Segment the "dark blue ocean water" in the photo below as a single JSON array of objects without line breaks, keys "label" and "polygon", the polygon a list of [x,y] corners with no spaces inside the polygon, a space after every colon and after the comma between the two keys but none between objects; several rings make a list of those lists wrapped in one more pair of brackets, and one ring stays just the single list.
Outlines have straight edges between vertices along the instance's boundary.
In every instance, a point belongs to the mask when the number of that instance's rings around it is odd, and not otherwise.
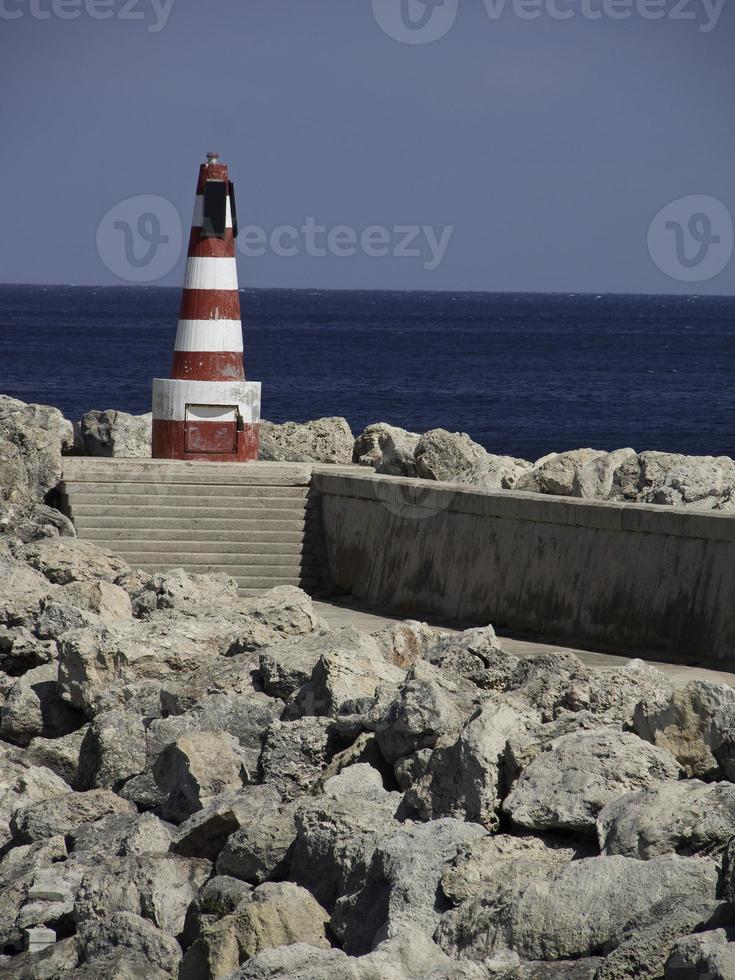
[{"label": "dark blue ocean water", "polygon": [[[534,458],[551,451],[577,447],[655,449],[695,454],[735,455],[735,298],[333,291],[242,290],[247,376],[263,383],[263,417],[276,421],[343,414],[357,432],[367,423],[384,420],[419,432],[436,426],[467,432],[491,451]],[[169,375],[180,295],[178,289],[0,286],[0,390],[24,400],[55,404],[71,419],[92,408],[114,408],[137,413],[150,410],[151,377]]]}]

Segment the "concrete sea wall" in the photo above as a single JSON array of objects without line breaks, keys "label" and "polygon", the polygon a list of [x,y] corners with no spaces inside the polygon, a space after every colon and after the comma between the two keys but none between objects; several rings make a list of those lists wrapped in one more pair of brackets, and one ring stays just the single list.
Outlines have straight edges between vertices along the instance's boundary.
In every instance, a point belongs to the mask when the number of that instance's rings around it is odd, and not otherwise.
[{"label": "concrete sea wall", "polygon": [[329,575],[337,588],[413,616],[422,611],[611,647],[674,653],[688,660],[735,657],[735,517],[724,514],[688,511],[637,504],[620,504],[508,492],[483,492],[424,481],[372,475],[335,475],[323,471],[313,473],[312,488],[320,498]]}]

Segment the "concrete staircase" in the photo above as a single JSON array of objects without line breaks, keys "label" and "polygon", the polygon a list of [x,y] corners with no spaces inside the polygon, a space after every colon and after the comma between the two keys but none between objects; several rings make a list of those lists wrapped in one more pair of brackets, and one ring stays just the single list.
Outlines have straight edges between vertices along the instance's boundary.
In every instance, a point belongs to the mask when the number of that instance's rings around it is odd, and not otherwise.
[{"label": "concrete staircase", "polygon": [[194,463],[173,461],[68,457],[65,461],[60,507],[71,517],[80,538],[93,541],[124,557],[130,565],[152,573],[177,566],[194,573],[225,572],[236,578],[241,595],[253,594],[278,585],[297,585],[311,592],[321,584],[322,572],[319,554],[320,529],[318,508],[310,496],[311,465],[307,464],[251,463]]}]

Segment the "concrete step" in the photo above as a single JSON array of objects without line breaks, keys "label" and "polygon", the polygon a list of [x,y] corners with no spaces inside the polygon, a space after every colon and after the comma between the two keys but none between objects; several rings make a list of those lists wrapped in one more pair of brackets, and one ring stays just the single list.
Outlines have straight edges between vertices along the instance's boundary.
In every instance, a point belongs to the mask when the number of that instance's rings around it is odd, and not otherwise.
[{"label": "concrete step", "polygon": [[307,537],[307,532],[303,526],[291,531],[255,529],[251,530],[244,530],[229,529],[221,530],[197,527],[188,527],[184,529],[169,527],[133,527],[121,528],[114,525],[104,527],[78,527],[78,536],[86,540],[93,540],[113,550],[119,544],[144,538],[152,543],[160,541],[210,543],[219,547],[219,543],[229,543],[241,547],[247,544],[277,545],[277,544],[301,546]]},{"label": "concrete step", "polygon": [[[199,497],[212,492],[208,487],[201,484],[128,483],[112,484],[108,482],[65,481],[64,487],[69,498],[77,499],[82,497],[98,498],[102,495],[118,497],[139,496],[171,497],[177,499],[184,497]],[[309,488],[305,486],[216,485],[216,497],[221,498],[225,497],[266,499],[271,493],[279,498],[303,500],[309,496]]]},{"label": "concrete step", "polygon": [[209,538],[197,541],[185,540],[173,541],[169,539],[142,540],[137,539],[115,540],[96,539],[96,543],[122,555],[130,553],[142,554],[161,553],[183,555],[215,554],[226,555],[233,554],[241,557],[266,555],[271,556],[288,556],[296,558],[306,557],[311,553],[300,543],[263,542],[243,541],[236,542],[228,540],[212,542]]},{"label": "concrete step", "polygon": [[198,463],[179,461],[135,459],[110,459],[79,457],[66,457],[63,466],[63,477],[65,481],[114,482],[114,483],[163,482],[167,484],[205,484],[210,486],[223,485],[308,486],[313,465],[304,463]]},{"label": "concrete step", "polygon": [[304,511],[314,505],[305,498],[294,498],[284,497],[277,494],[242,497],[238,496],[226,497],[210,492],[213,488],[207,488],[207,494],[190,495],[158,494],[83,494],[74,493],[65,495],[65,502],[75,508],[80,506],[129,507],[145,507],[154,506],[177,507],[222,507],[257,510],[275,508],[290,509]]},{"label": "concrete step", "polygon": [[118,555],[126,560],[129,565],[146,568],[150,565],[163,565],[167,568],[191,568],[195,566],[203,571],[212,568],[254,570],[279,568],[279,574],[288,575],[296,575],[313,574],[319,571],[319,567],[315,561],[306,561],[292,555],[223,555],[218,552],[184,553],[173,551],[119,551]]},{"label": "concrete step", "polygon": [[291,519],[304,521],[309,511],[302,505],[263,507],[222,506],[222,501],[216,501],[211,505],[183,506],[178,502],[167,505],[149,505],[133,506],[127,505],[78,504],[74,501],[70,507],[70,515],[74,521],[78,517],[115,516],[120,519],[141,517],[162,518],[178,517],[182,519],[197,518],[241,518],[247,520]]},{"label": "concrete step", "polygon": [[298,531],[304,529],[304,520],[296,518],[282,519],[261,518],[255,519],[224,517],[213,515],[205,517],[123,516],[118,514],[110,515],[108,510],[108,516],[75,516],[74,521],[75,526],[80,529],[95,528],[139,528],[169,528],[178,530],[197,529],[253,531]]}]

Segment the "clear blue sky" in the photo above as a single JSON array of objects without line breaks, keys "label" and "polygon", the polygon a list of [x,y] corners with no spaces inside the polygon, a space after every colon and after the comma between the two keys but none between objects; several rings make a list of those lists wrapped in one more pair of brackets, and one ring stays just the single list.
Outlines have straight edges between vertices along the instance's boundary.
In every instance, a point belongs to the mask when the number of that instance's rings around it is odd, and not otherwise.
[{"label": "clear blue sky", "polygon": [[[0,0],[0,145],[5,233],[0,240],[0,281],[105,284],[121,283],[99,255],[97,225],[116,203],[142,194],[167,197],[189,226],[197,167],[207,150],[220,150],[237,182],[240,224],[260,226],[267,237],[281,224],[299,229],[308,216],[327,229],[352,228],[326,255],[307,254],[303,241],[284,240],[296,255],[239,256],[240,286],[558,291],[735,293],[735,257],[719,273],[695,284],[665,275],[650,256],[646,238],[652,218],[670,201],[695,194],[716,198],[735,216],[735,0],[727,0],[715,23],[713,0],[668,0],[648,0],[649,20],[631,0],[624,20],[625,0],[534,0],[502,10],[488,0],[459,0],[452,28],[432,43],[402,43],[399,0],[175,0],[94,0],[27,0]],[[369,225],[386,228],[391,252],[399,246],[399,225],[453,230],[435,268],[423,230],[415,237],[422,256],[370,255],[361,245],[341,256]],[[433,11],[418,0],[404,0],[408,17],[439,32],[455,1]],[[155,284],[180,285],[184,258]]]}]

